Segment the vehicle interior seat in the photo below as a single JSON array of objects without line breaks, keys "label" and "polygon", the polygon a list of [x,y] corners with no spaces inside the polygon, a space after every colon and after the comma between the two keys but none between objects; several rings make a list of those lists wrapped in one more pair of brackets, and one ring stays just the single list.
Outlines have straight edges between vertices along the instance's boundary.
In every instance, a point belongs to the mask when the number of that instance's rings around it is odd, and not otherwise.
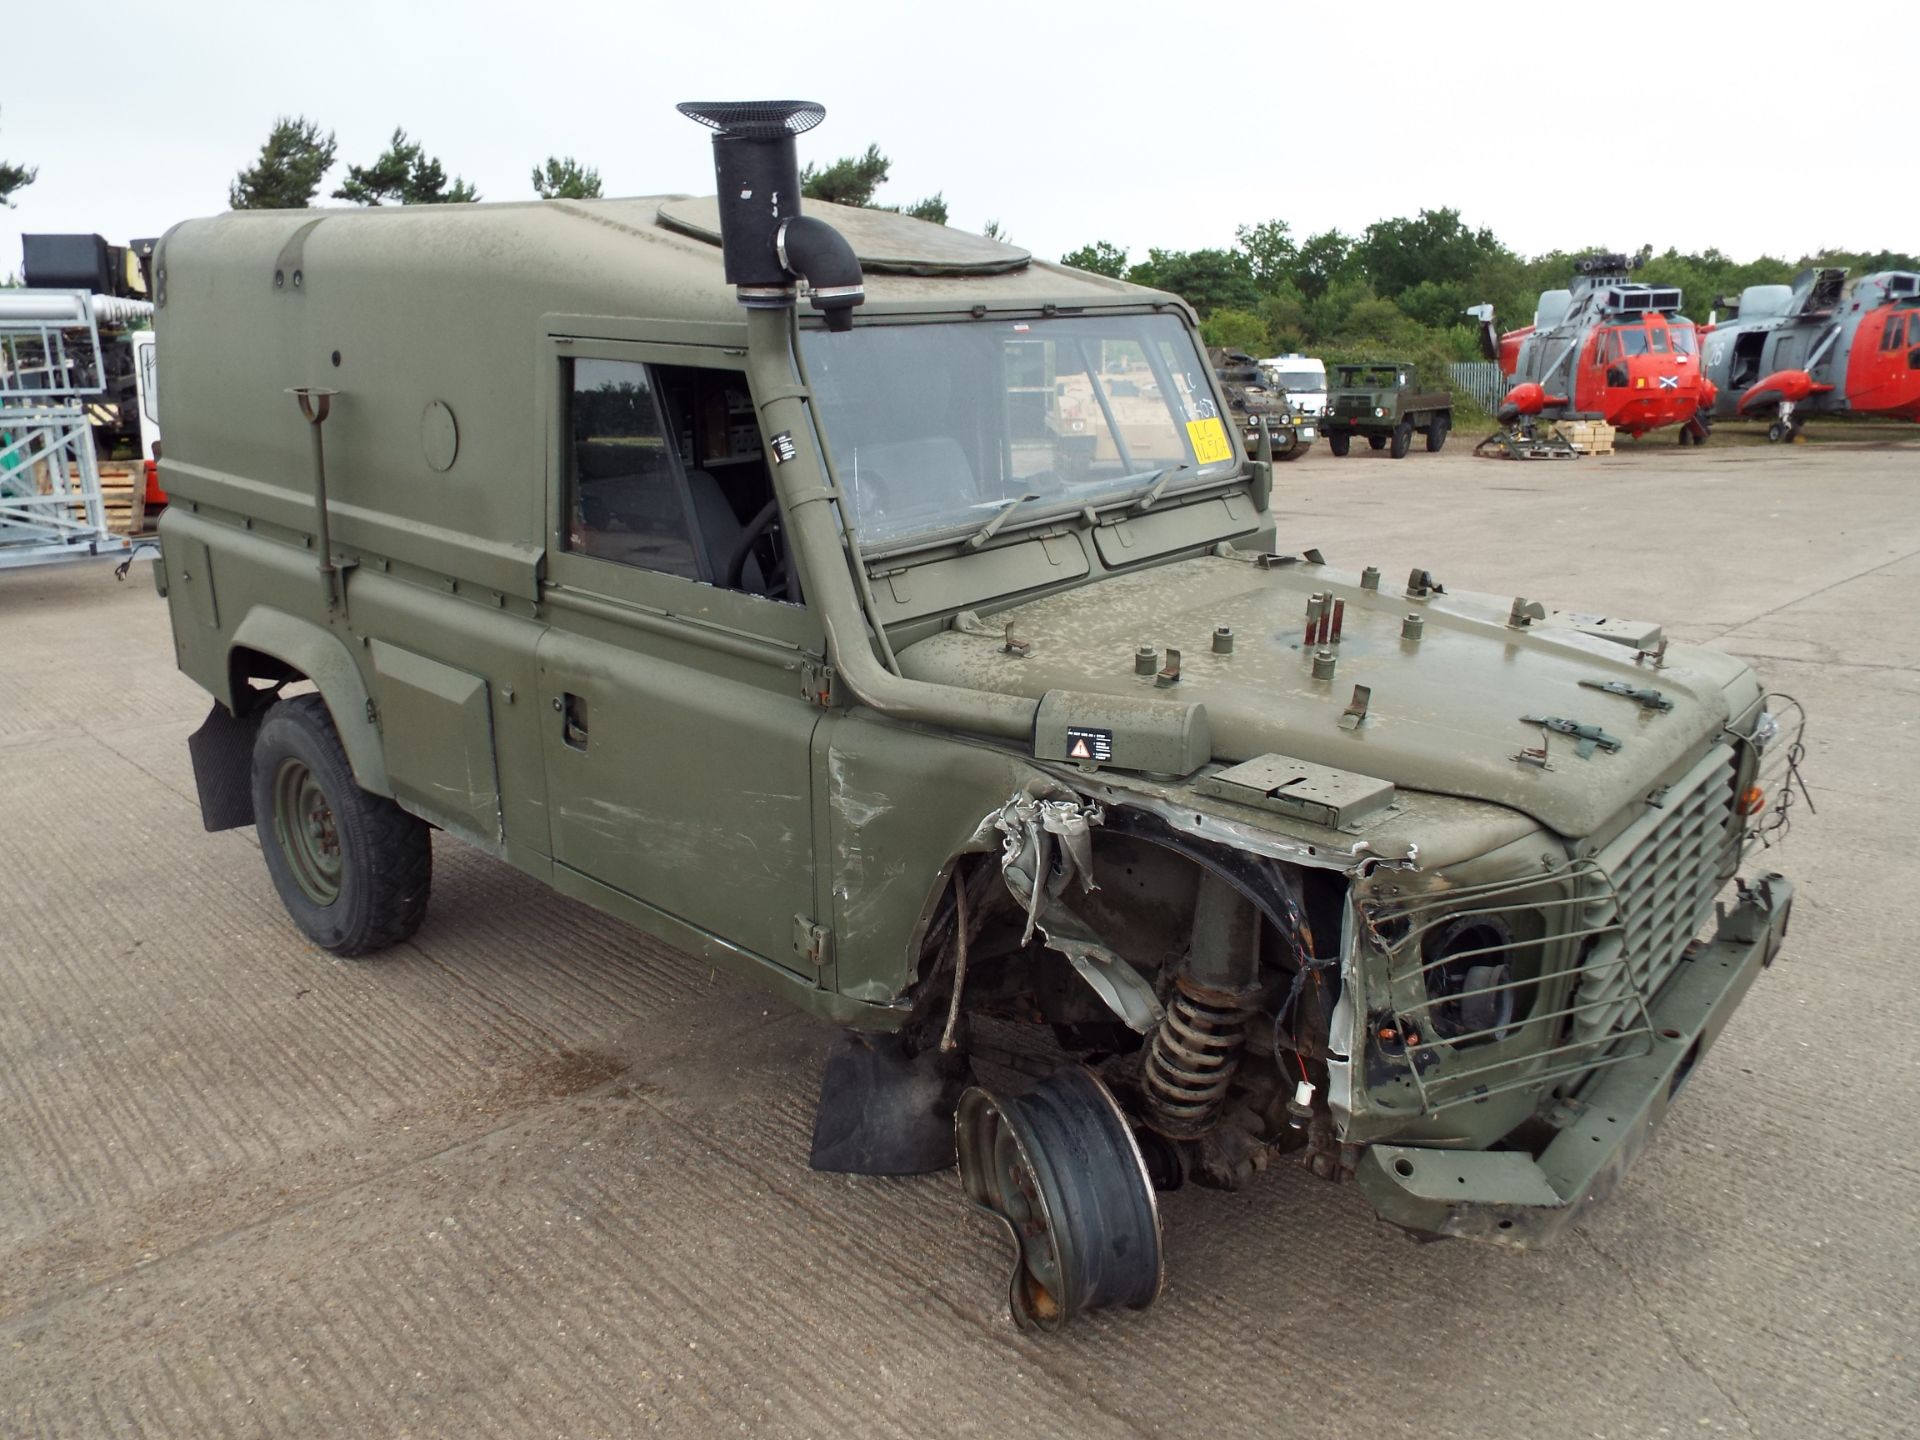
[{"label": "vehicle interior seat", "polygon": [[[686,477],[696,525],[713,585],[726,587],[729,561],[746,530],[717,480],[709,471],[694,469],[687,472]],[[743,568],[740,589],[763,596],[771,593],[757,556],[749,554]]]}]

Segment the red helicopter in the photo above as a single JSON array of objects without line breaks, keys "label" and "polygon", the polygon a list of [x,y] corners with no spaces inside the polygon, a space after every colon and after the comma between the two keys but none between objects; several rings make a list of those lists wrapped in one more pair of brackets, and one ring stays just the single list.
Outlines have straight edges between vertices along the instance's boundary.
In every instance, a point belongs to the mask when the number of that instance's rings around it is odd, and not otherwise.
[{"label": "red helicopter", "polygon": [[1612,254],[1579,259],[1571,289],[1542,292],[1532,325],[1502,334],[1496,332],[1492,305],[1479,305],[1466,312],[1481,321],[1481,348],[1513,382],[1496,416],[1505,424],[1532,418],[1597,417],[1637,438],[1659,427],[1678,425],[1682,444],[1703,442],[1718,391],[1702,372],[1696,325],[1680,314],[1681,290],[1630,283],[1628,257]]},{"label": "red helicopter", "polygon": [[1819,268],[1804,270],[1791,285],[1758,285],[1743,290],[1734,316],[1706,327],[1705,368],[1720,384],[1717,414],[1769,417],[1769,439],[1778,442],[1796,437],[1809,414],[1865,414],[1920,421],[1920,272],[1887,271],[1864,276],[1846,287],[1844,269]]}]

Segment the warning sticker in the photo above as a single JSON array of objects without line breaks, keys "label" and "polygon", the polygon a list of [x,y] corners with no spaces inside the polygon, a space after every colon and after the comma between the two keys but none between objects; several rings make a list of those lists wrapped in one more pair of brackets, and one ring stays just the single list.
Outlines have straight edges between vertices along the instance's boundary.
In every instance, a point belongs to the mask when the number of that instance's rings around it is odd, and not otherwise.
[{"label": "warning sticker", "polygon": [[770,437],[769,444],[772,457],[776,465],[791,462],[796,456],[796,447],[790,432],[782,431]]},{"label": "warning sticker", "polygon": [[1187,421],[1186,427],[1198,464],[1202,466],[1232,458],[1232,449],[1225,428],[1217,417]]},{"label": "warning sticker", "polygon": [[1069,726],[1066,731],[1067,743],[1067,758],[1078,761],[1109,762],[1112,758],[1112,730]]}]

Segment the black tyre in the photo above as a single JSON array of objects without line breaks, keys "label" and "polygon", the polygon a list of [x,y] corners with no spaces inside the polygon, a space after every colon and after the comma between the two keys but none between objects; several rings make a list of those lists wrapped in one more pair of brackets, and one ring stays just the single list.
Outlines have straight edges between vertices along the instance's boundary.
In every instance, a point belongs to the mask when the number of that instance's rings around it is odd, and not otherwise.
[{"label": "black tyre", "polygon": [[1404,458],[1410,450],[1414,429],[1410,420],[1402,420],[1392,433],[1390,455],[1395,460]]},{"label": "black tyre", "polygon": [[431,879],[430,827],[391,800],[359,789],[325,703],[314,694],[276,702],[259,729],[253,750],[252,793],[259,842],[273,883],[296,926],[316,945],[341,956],[359,956],[383,949],[413,935],[425,914]]},{"label": "black tyre", "polygon": [[1788,438],[1789,431],[1786,426],[1776,421],[1770,425],[1766,433],[1768,442],[1778,444]]},{"label": "black tyre", "polygon": [[1369,434],[1367,438],[1369,449],[1379,451],[1385,448],[1387,444],[1387,437],[1376,434]]},{"label": "black tyre", "polygon": [[1329,432],[1326,437],[1328,447],[1331,454],[1337,458],[1342,458],[1348,455],[1350,447],[1351,438],[1349,434],[1342,432]]},{"label": "black tyre", "polygon": [[1450,423],[1448,417],[1436,414],[1431,420],[1425,431],[1425,448],[1430,453],[1436,453],[1442,450],[1450,430]]}]

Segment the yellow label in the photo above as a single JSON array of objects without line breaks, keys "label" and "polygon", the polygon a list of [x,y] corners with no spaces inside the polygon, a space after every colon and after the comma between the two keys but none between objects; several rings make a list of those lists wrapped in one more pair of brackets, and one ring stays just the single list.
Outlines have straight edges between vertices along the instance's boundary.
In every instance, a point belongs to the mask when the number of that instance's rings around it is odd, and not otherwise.
[{"label": "yellow label", "polygon": [[1187,422],[1186,426],[1197,463],[1201,466],[1230,459],[1232,455],[1232,448],[1224,427],[1218,418],[1210,417]]}]

